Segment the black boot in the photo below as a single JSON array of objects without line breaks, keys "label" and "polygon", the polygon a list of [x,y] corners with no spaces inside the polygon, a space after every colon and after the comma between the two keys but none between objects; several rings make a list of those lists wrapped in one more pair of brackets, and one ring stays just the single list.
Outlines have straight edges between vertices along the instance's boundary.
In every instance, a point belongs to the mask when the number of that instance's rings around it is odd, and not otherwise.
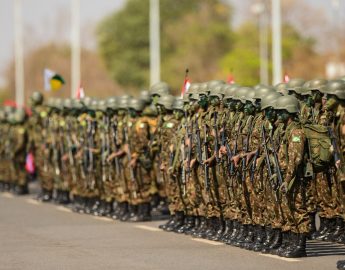
[{"label": "black boot", "polygon": [[184,225],[184,220],[185,216],[183,211],[177,211],[175,214],[175,218],[166,229],[167,232],[175,232],[181,227]]},{"label": "black boot", "polygon": [[4,182],[2,181],[0,181],[0,192],[3,192],[4,190]]},{"label": "black boot", "polygon": [[215,241],[219,241],[221,237],[222,236],[225,229],[225,225],[223,220],[220,218],[215,218],[214,222],[214,226],[213,231],[211,231],[207,236],[206,235],[207,239]]},{"label": "black boot", "polygon": [[345,234],[345,226],[344,221],[341,217],[337,217],[339,218],[336,218],[336,224],[335,229],[332,236],[332,241],[337,242],[338,242],[338,239]]},{"label": "black boot", "polygon": [[195,225],[195,217],[193,216],[186,216],[184,221],[184,225],[179,228],[176,232],[179,233],[183,233],[187,232],[187,231],[192,229]]},{"label": "black boot", "polygon": [[103,204],[102,205],[101,202],[103,203],[97,196],[95,199],[94,197],[94,202],[91,209],[91,214],[95,215],[99,215],[98,212],[101,208],[102,206],[103,208]]},{"label": "black boot", "polygon": [[298,242],[299,236],[299,234],[295,233],[291,231],[290,230],[288,240],[283,250],[278,251],[277,255],[282,257],[286,257],[286,254],[288,254],[293,250],[296,248]]},{"label": "black boot", "polygon": [[318,237],[319,240],[326,241],[328,242],[333,240],[333,237],[332,239],[336,226],[336,219],[334,218],[328,220],[328,227],[326,231],[323,235],[323,236]]},{"label": "black boot", "polygon": [[69,192],[70,191],[66,191],[62,190],[60,192],[60,196],[57,202],[59,204],[66,205],[70,203]]},{"label": "black boot", "polygon": [[211,225],[211,220],[207,218],[205,218],[205,221],[193,235],[193,237],[201,238],[205,238],[207,231],[210,229]]},{"label": "black boot", "polygon": [[27,195],[29,193],[28,186],[27,184],[24,184],[20,185],[16,185],[14,192],[17,195]]},{"label": "black boot", "polygon": [[198,216],[194,216],[195,221],[194,222],[194,227],[193,227],[189,230],[185,231],[186,236],[187,235],[191,235],[197,231],[201,223],[201,218]]},{"label": "black boot", "polygon": [[246,224],[242,224],[240,229],[239,233],[236,238],[233,242],[233,245],[237,247],[240,247],[243,243],[247,236],[248,232],[248,225]]},{"label": "black boot", "polygon": [[290,242],[290,231],[286,232],[282,232],[282,242],[280,246],[276,249],[272,249],[270,252],[271,254],[276,255],[282,254],[286,249],[289,246]]},{"label": "black boot", "polygon": [[138,207],[137,215],[134,215],[130,217],[128,221],[133,222],[137,222],[150,221],[151,219],[150,208],[150,204],[148,203],[141,203],[143,204],[139,204]]},{"label": "black boot", "polygon": [[129,203],[127,202],[123,202],[121,208],[120,212],[119,212],[117,220],[118,219],[122,221],[127,221],[130,215],[129,207]]},{"label": "black boot", "polygon": [[103,216],[104,211],[105,207],[105,201],[103,200],[99,200],[98,203],[97,208],[96,206],[94,211],[93,209],[93,215],[98,216]]},{"label": "black boot", "polygon": [[328,228],[330,224],[329,225],[329,220],[331,220],[323,217],[320,217],[320,226],[319,230],[316,234],[316,235],[315,239],[318,240],[322,240],[324,238]]},{"label": "black boot", "polygon": [[110,217],[111,217],[111,213],[113,212],[113,201],[105,201],[105,204],[103,216]]},{"label": "black boot", "polygon": [[221,242],[225,243],[225,242],[230,235],[231,235],[233,228],[233,221],[229,219],[226,219],[225,222],[225,228],[223,233],[220,239]]},{"label": "black boot", "polygon": [[123,209],[126,203],[127,202],[116,202],[115,204],[114,202],[113,210],[110,215],[111,218],[115,220],[119,219],[121,215],[120,213],[124,214],[123,213]]},{"label": "black boot", "polygon": [[272,245],[276,235],[276,230],[278,229],[272,229],[269,225],[265,230],[266,234],[265,235],[265,240],[260,251],[263,253],[268,253],[269,251],[269,247]]},{"label": "black boot", "polygon": [[248,225],[247,226],[248,230],[246,238],[243,240],[239,247],[242,248],[249,250],[251,250],[250,249],[254,242],[255,237],[257,230],[257,226],[251,225],[252,224]]},{"label": "black boot", "polygon": [[315,220],[316,213],[314,212],[315,213],[311,213],[309,214],[310,222],[310,230],[308,235],[308,239],[313,240],[317,237],[316,223]]},{"label": "black boot", "polygon": [[256,252],[261,251],[265,242],[266,232],[265,227],[258,225],[256,229],[256,236],[255,240],[253,244],[249,249],[254,251]]},{"label": "black boot", "polygon": [[240,231],[241,227],[241,223],[240,223],[236,220],[234,220],[233,223],[233,229],[231,235],[226,239],[225,243],[229,245],[233,245],[232,244],[235,240]]},{"label": "black boot", "polygon": [[173,222],[175,215],[171,215],[168,221],[167,222],[162,224],[158,226],[159,228],[160,229],[165,230],[167,227],[168,226],[172,223],[170,222]]},{"label": "black boot", "polygon": [[52,199],[53,192],[50,190],[42,189],[41,193],[40,194],[37,199],[40,201],[45,202],[50,202]]},{"label": "black boot", "polygon": [[[129,213],[128,217],[126,221],[129,221],[134,219],[135,220],[137,218],[138,214],[138,205],[129,205],[128,207]],[[125,221],[122,219],[121,217],[121,221]]]},{"label": "black boot", "polygon": [[88,198],[81,196],[80,195],[79,204],[74,210],[79,213],[82,214],[84,214],[86,210],[85,210],[87,206],[88,200]]},{"label": "black boot", "polygon": [[191,231],[189,235],[194,236],[192,237],[197,237],[198,232],[202,230],[202,228],[207,226],[207,220],[204,216],[200,216],[199,218],[199,222],[198,226],[197,226]]},{"label": "black boot", "polygon": [[345,270],[345,260],[339,260],[341,261],[337,261],[337,269],[340,270]]},{"label": "black boot", "polygon": [[307,257],[306,248],[306,234],[295,234],[294,239],[294,244],[292,245],[293,247],[283,254],[284,257],[291,258]]},{"label": "black boot", "polygon": [[273,239],[271,244],[267,249],[263,250],[263,253],[267,253],[274,254],[277,249],[282,245],[283,239],[283,234],[280,229],[273,229],[274,235]]}]

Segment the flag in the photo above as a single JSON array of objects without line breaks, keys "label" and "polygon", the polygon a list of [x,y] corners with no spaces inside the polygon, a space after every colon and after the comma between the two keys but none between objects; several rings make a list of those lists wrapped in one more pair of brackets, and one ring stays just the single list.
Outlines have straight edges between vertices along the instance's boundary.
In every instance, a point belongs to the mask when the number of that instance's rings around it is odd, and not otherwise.
[{"label": "flag", "polygon": [[81,99],[85,97],[85,93],[83,87],[80,86],[82,85],[80,85],[77,90],[76,95],[76,99],[80,100]]},{"label": "flag", "polygon": [[30,174],[33,174],[35,171],[34,157],[32,153],[30,152],[29,152],[26,157],[26,161],[25,166],[26,171]]},{"label": "flag", "polygon": [[190,70],[186,69],[184,82],[181,90],[181,96],[182,98],[184,94],[187,93],[191,84],[189,79],[188,77],[188,73],[189,71]]},{"label": "flag", "polygon": [[44,87],[45,91],[49,91],[53,90],[55,91],[60,90],[65,82],[61,75],[57,74],[56,72],[49,69],[44,69]]},{"label": "flag", "polygon": [[235,83],[234,76],[230,73],[227,78],[227,83],[230,84],[234,84]]},{"label": "flag", "polygon": [[290,82],[289,81],[290,79],[288,75],[286,73],[284,76],[284,83]]}]

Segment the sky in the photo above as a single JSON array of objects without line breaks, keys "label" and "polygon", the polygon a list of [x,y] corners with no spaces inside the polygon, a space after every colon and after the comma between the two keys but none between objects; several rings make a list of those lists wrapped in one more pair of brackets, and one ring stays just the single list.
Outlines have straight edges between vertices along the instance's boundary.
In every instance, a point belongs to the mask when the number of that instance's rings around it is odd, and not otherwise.
[{"label": "sky", "polygon": [[[70,36],[70,14],[71,0],[21,0],[23,7],[24,50],[24,54],[31,49],[43,44],[51,41],[58,42],[65,42],[69,40]],[[80,14],[81,18],[81,41],[84,47],[95,48],[94,27],[103,17],[123,7],[125,0],[80,0],[81,6]],[[3,75],[4,70],[10,61],[14,58],[13,49],[14,32],[13,23],[13,2],[16,0],[0,0],[0,42],[1,46],[0,55],[0,86],[5,83]],[[234,16],[233,21],[234,25],[240,24],[247,15],[251,4],[258,0],[222,0],[231,3],[234,8]],[[299,0],[324,10],[328,17],[333,15],[331,2],[336,0]],[[345,9],[345,0],[338,0],[341,4],[341,8]],[[341,14],[345,17],[345,11]],[[285,2],[290,0],[281,0]]]}]

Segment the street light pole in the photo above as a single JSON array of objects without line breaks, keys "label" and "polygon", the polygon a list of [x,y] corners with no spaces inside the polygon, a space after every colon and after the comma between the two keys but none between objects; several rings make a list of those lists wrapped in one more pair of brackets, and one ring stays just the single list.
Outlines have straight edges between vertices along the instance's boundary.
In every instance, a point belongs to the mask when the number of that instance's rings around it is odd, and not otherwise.
[{"label": "street light pole", "polygon": [[150,85],[152,85],[160,81],[160,23],[159,4],[159,0],[150,0]]},{"label": "street light pole", "polygon": [[16,104],[20,107],[24,105],[24,61],[23,48],[22,25],[22,4],[21,0],[14,0],[14,21],[15,39],[14,43],[15,55],[15,91]]},{"label": "street light pole", "polygon": [[81,73],[80,70],[80,0],[72,0],[71,5],[71,21],[72,25],[71,30],[71,97],[74,98],[76,97],[76,93],[78,88],[80,84]]},{"label": "street light pole", "polygon": [[280,83],[282,80],[282,58],[281,37],[281,9],[280,0],[271,0],[272,8],[272,53],[273,75],[273,83],[274,85]]}]

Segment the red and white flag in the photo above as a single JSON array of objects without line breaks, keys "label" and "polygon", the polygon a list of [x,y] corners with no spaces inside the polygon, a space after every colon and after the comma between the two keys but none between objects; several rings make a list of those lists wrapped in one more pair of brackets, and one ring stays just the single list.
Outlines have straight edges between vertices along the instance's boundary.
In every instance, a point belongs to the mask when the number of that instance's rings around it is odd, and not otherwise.
[{"label": "red and white flag", "polygon": [[185,77],[183,85],[181,91],[181,96],[182,98],[184,94],[187,93],[191,84],[189,78],[188,79],[188,74],[189,70],[187,68],[186,70]]},{"label": "red and white flag", "polygon": [[83,87],[79,86],[76,93],[76,98],[79,100],[85,97],[85,95]]},{"label": "red and white flag", "polygon": [[227,83],[230,84],[234,84],[235,83],[234,76],[230,73],[227,78]]},{"label": "red and white flag", "polygon": [[287,73],[286,75],[285,73],[284,77],[284,81],[282,82],[286,83],[289,82],[290,79]]}]

